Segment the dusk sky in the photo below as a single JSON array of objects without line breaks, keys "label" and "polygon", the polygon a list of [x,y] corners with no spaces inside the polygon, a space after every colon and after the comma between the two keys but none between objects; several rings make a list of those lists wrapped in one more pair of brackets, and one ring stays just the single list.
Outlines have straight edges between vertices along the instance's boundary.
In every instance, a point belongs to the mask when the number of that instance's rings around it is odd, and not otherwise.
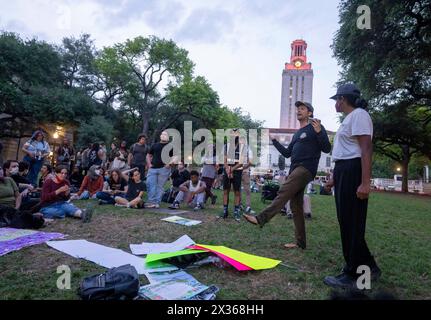
[{"label": "dusk sky", "polygon": [[333,101],[328,98],[335,92],[334,85],[338,78],[339,68],[330,48],[334,34],[338,27],[338,1],[332,0],[322,1],[258,0],[189,0],[185,1],[165,0],[79,0],[69,1],[33,0],[20,0],[10,1],[0,0],[0,30],[18,32],[23,38],[34,37],[59,45],[61,38],[72,35],[77,37],[82,33],[90,33],[98,49],[139,36],[155,35],[159,37],[172,39],[188,51],[195,64],[195,75],[204,75],[219,94],[221,103],[231,107],[241,107],[255,119],[265,120],[264,127],[279,127],[281,87],[281,76],[284,65],[290,59],[290,42],[301,37],[308,43],[307,53],[314,70],[313,104],[315,108],[315,115],[327,129],[334,131],[339,127]]}]

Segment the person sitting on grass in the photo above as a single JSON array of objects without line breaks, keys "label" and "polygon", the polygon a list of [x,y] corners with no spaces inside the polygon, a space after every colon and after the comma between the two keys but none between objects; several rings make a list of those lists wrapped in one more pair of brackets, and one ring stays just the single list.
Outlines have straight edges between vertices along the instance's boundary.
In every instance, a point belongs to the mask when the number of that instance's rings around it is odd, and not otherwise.
[{"label": "person sitting on grass", "polygon": [[90,167],[87,175],[85,176],[80,188],[78,192],[72,199],[86,200],[91,198],[95,200],[97,192],[104,190],[103,189],[104,179],[100,166],[94,165]]},{"label": "person sitting on grass", "polygon": [[40,191],[42,190],[44,182],[49,179],[53,179],[55,176],[55,174],[53,172],[52,166],[49,164],[44,164],[41,169],[40,173],[40,177],[38,182],[38,186],[37,190]]},{"label": "person sitting on grass", "polygon": [[20,209],[22,198],[20,193],[18,187],[13,179],[4,175],[4,171],[0,166],[0,205],[5,205],[16,209]]},{"label": "person sitting on grass", "polygon": [[127,188],[128,182],[123,176],[119,169],[112,170],[108,181],[105,185],[104,190],[100,192],[97,192],[96,197],[99,201],[99,205],[110,204],[115,204],[115,197],[125,197],[127,192]]},{"label": "person sitting on grass", "polygon": [[69,178],[69,179],[71,186],[71,192],[74,193],[78,192],[83,181],[84,177],[82,174],[82,173],[77,165],[75,165]]},{"label": "person sitting on grass", "polygon": [[15,182],[19,188],[20,193],[21,192],[27,189],[33,190],[34,186],[30,182],[26,176],[27,176],[29,169],[29,163],[23,161],[18,163],[18,162],[13,160],[9,160],[4,163],[3,168],[6,176],[12,178]]},{"label": "person sitting on grass", "polygon": [[20,191],[21,203],[19,209],[24,210],[30,209],[37,204],[41,200],[30,196],[35,191],[34,187],[25,176],[27,173],[29,167],[28,163],[24,162],[19,163],[14,160],[7,160],[3,165],[3,171],[6,177],[8,177],[12,179],[18,187],[19,193]]},{"label": "person sitting on grass", "polygon": [[190,180],[187,181],[180,185],[179,190],[180,190],[173,203],[169,208],[172,209],[178,209],[180,204],[184,201],[190,206],[193,206],[195,211],[199,210],[204,208],[203,204],[205,200],[205,194],[206,186],[205,182],[201,181],[199,178],[199,173],[193,169],[190,174]]},{"label": "person sitting on grass", "polygon": [[121,206],[129,208],[142,208],[144,205],[143,196],[146,188],[144,183],[141,179],[141,175],[139,170],[134,170],[132,176],[128,182],[126,196],[124,197],[116,195],[114,199],[117,206]]},{"label": "person sitting on grass", "polygon": [[92,208],[82,210],[71,203],[67,202],[70,196],[70,182],[67,180],[68,170],[65,166],[57,166],[55,169],[55,178],[46,180],[42,189],[41,207],[40,211],[44,217],[50,219],[57,218],[61,219],[67,216],[83,219],[84,222],[89,222],[92,215]]}]

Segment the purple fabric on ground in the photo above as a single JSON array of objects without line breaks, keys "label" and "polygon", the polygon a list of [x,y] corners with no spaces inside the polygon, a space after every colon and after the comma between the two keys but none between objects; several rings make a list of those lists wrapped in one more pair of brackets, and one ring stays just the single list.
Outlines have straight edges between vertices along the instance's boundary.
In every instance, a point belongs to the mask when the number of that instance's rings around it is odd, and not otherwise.
[{"label": "purple fabric on ground", "polygon": [[22,249],[22,248],[46,242],[52,240],[57,239],[64,238],[64,235],[60,233],[51,233],[43,232],[32,230],[21,229],[7,228],[0,228],[0,257],[10,252]]}]

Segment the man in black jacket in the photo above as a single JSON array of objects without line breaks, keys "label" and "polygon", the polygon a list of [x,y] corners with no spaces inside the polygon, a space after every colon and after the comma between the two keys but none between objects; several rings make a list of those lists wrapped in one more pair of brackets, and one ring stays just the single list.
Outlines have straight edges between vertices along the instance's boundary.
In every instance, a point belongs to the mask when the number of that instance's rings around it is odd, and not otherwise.
[{"label": "man in black jacket", "polygon": [[313,180],[316,174],[321,152],[328,153],[332,149],[325,128],[321,125],[319,120],[312,118],[314,109],[310,103],[298,101],[294,104],[297,108],[297,118],[300,123],[300,128],[294,135],[287,149],[280,144],[272,134],[270,137],[274,145],[281,154],[287,158],[291,157],[291,163],[289,175],[280,188],[277,196],[270,205],[266,208],[257,216],[244,214],[245,219],[253,224],[262,226],[270,221],[285,205],[290,199],[290,202],[295,228],[296,243],[290,243],[285,245],[286,248],[306,248],[306,244],[305,223],[303,211],[303,202],[304,190],[308,183]]}]

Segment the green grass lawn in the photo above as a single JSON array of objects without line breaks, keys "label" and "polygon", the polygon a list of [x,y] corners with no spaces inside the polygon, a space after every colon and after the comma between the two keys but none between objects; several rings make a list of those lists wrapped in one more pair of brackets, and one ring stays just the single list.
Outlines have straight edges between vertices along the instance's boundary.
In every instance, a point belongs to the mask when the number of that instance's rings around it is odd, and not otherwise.
[{"label": "green grass lawn", "polygon": [[[221,210],[220,200],[215,208],[208,208],[202,212],[185,214],[184,216],[204,221],[199,226],[187,227],[160,221],[165,215],[144,210],[121,209],[111,206],[97,206],[91,223],[85,224],[73,219],[58,220],[43,230],[61,232],[68,235],[68,239],[83,239],[129,251],[129,243],[152,242],[170,242],[187,233],[196,243],[222,245],[258,255],[282,260],[288,267],[280,265],[273,269],[261,271],[239,272],[231,268],[220,269],[211,264],[188,272],[206,285],[214,284],[221,288],[217,299],[327,299],[330,291],[322,282],[324,276],[338,273],[343,265],[340,239],[333,197],[314,195],[312,199],[313,220],[307,222],[308,249],[304,251],[286,251],[282,244],[293,240],[293,222],[284,216],[278,215],[262,229],[244,222],[238,223],[231,218],[225,221],[216,221],[216,216]],[[383,272],[381,280],[373,285],[373,291],[383,290],[403,299],[431,299],[431,198],[408,195],[381,193],[373,193],[369,205],[366,237],[370,248]],[[70,257],[43,244],[26,248],[0,257],[0,299],[77,299],[76,291],[82,277],[106,270],[92,263]],[[72,290],[59,290],[56,286],[58,265],[68,265],[72,271]],[[260,201],[260,194],[253,194],[253,209],[258,211],[265,206]],[[142,284],[148,283],[145,277],[141,277]],[[84,202],[77,202],[82,207],[89,204]]]}]

